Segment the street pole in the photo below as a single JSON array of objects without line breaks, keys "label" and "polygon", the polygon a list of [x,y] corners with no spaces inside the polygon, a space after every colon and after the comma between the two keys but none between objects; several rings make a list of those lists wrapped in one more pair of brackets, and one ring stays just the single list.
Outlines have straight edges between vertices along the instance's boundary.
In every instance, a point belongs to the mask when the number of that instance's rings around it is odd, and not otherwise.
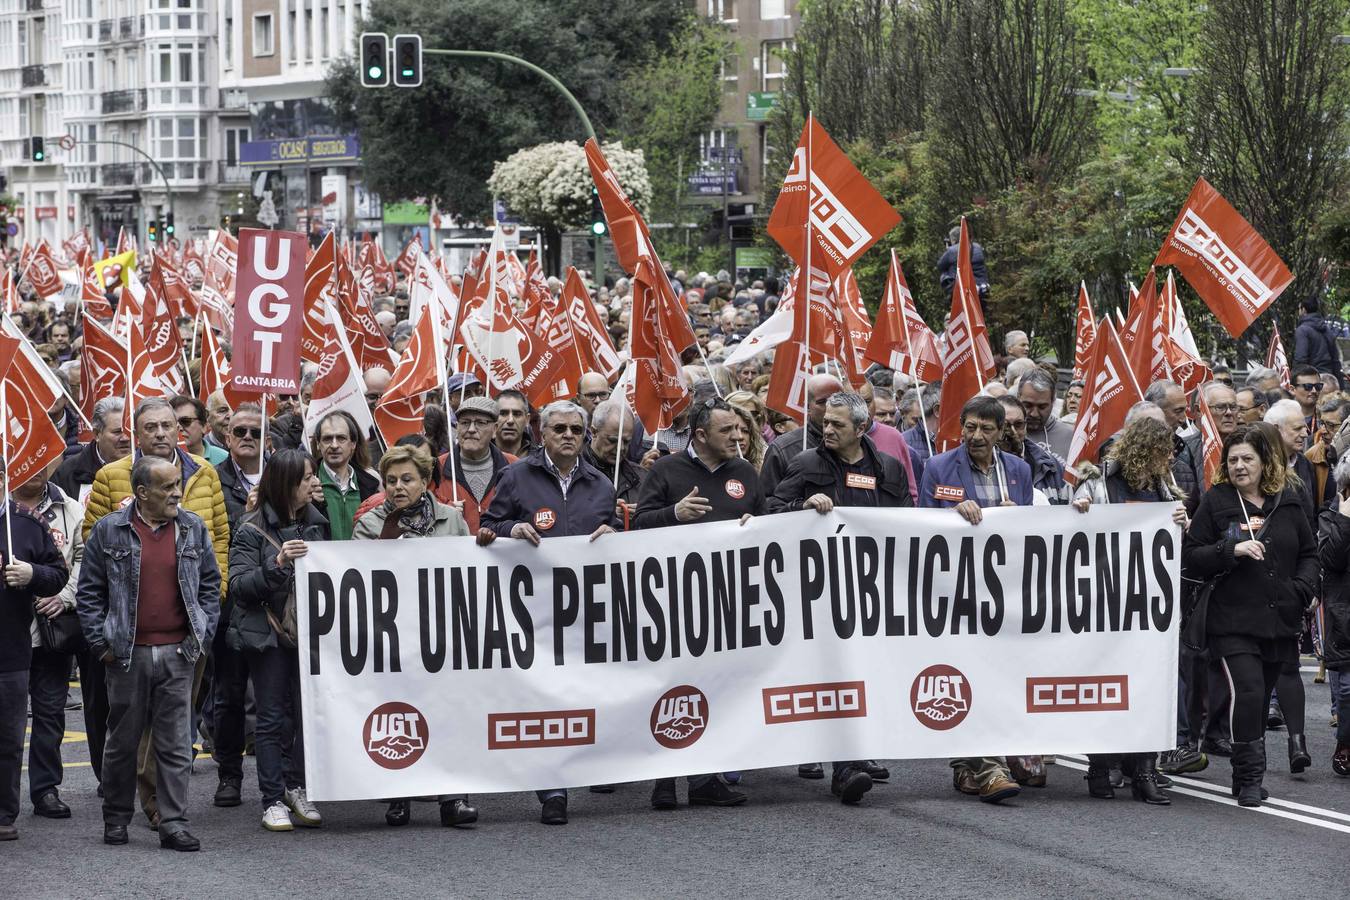
[{"label": "street pole", "polygon": [[169,217],[174,218],[174,208],[173,199],[169,182],[165,173],[158,161],[141,149],[129,143],[110,139],[87,139],[82,142],[90,144],[115,145],[129,149],[143,157],[150,163],[163,182],[166,193],[166,198],[169,208]]},{"label": "street pole", "polygon": [[[572,107],[579,119],[588,138],[598,140],[592,124],[583,107],[577,99],[559,79],[544,69],[524,59],[508,54],[491,51],[432,49],[425,48],[421,51],[425,55],[468,58],[488,59],[515,64],[527,68],[547,81]],[[597,287],[603,284],[604,258],[603,235],[596,235],[595,240],[595,270],[594,277]]]}]

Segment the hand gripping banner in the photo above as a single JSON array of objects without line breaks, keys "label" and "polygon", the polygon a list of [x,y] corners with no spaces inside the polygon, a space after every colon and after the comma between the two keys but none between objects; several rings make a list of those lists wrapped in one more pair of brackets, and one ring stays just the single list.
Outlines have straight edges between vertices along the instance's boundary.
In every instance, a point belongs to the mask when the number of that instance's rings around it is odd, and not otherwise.
[{"label": "hand gripping banner", "polygon": [[1147,752],[1170,746],[1175,738],[1180,537],[1167,503],[1092,508],[990,509],[977,527],[948,510],[838,510],[826,516],[806,512],[645,532],[543,540],[539,547],[506,538],[480,549],[470,537],[315,543],[296,565],[307,786],[314,800],[342,800],[552,788],[797,764],[803,760],[926,758],[1066,752]]}]

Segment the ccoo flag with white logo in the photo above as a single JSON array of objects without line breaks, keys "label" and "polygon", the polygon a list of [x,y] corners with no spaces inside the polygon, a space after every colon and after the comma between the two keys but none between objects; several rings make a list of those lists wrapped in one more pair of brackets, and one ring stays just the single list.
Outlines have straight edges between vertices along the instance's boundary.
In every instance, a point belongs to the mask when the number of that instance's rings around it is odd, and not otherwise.
[{"label": "ccoo flag with white logo", "polygon": [[737,522],[542,541],[499,540],[482,549],[470,537],[315,543],[296,568],[307,779],[311,798],[333,800],[541,789],[787,765],[810,759],[924,758],[1059,752],[1145,752],[1170,744],[1175,729],[1181,538],[1168,503],[1094,507],[1087,515],[1065,508],[990,509],[974,528],[949,510],[843,509],[824,516],[807,511]]}]

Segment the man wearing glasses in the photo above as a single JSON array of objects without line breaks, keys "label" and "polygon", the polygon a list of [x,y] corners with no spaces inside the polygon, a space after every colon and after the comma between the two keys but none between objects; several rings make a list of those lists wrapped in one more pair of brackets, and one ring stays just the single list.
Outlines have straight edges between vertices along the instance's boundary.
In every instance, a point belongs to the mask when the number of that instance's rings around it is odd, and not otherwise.
[{"label": "man wearing glasses", "polygon": [[227,511],[230,526],[233,531],[244,514],[250,492],[256,488],[261,478],[266,458],[265,447],[266,433],[263,426],[262,409],[257,403],[240,403],[233,414],[227,433],[228,458],[216,466]]},{"label": "man wearing glasses", "polygon": [[1293,371],[1293,393],[1302,410],[1305,421],[1310,431],[1317,432],[1317,404],[1324,386],[1319,372],[1310,365],[1300,365]]},{"label": "man wearing glasses", "polygon": [[[83,530],[85,540],[100,519],[129,505],[133,499],[131,474],[134,463],[145,456],[160,458],[173,463],[181,475],[181,507],[202,519],[224,584],[231,531],[225,501],[217,471],[202,458],[182,450],[177,446],[180,430],[173,406],[164,398],[148,398],[136,407],[133,418],[133,434],[136,446],[132,454],[102,467],[96,474],[86,509]],[[141,806],[153,828],[160,824],[156,794],[156,761],[148,739],[143,739],[137,777]],[[204,669],[206,656],[198,659],[198,672]]]},{"label": "man wearing glasses", "polygon": [[[495,494],[482,516],[476,539],[481,547],[491,544],[497,537],[509,537],[538,546],[542,538],[587,535],[593,540],[616,529],[614,490],[610,481],[581,456],[589,417],[585,410],[571,401],[555,401],[540,410],[542,447],[526,458],[507,466],[496,483]],[[567,792],[563,788],[537,791],[542,806],[541,823],[548,825],[567,824]]]},{"label": "man wearing glasses", "polygon": [[[1006,425],[1005,408],[996,398],[978,395],[965,404],[961,412],[962,444],[953,450],[931,457],[925,466],[919,494],[919,507],[951,508],[974,527],[981,524],[985,507],[1032,505],[1031,469],[1024,461],[996,448]],[[1016,796],[1021,790],[1002,757],[957,758],[951,761],[954,788],[963,794],[978,795],[982,802],[995,803]],[[1028,783],[1044,785],[1044,768],[1038,757],[1024,757]]]},{"label": "man wearing glasses", "polygon": [[1327,486],[1338,460],[1338,454],[1333,442],[1345,421],[1350,404],[1338,398],[1330,398],[1319,403],[1317,420],[1319,428],[1313,436],[1312,445],[1303,454],[1312,465],[1316,480],[1316,496],[1323,497],[1329,494]]},{"label": "man wearing glasses", "polygon": [[351,538],[356,514],[362,502],[383,490],[378,476],[369,470],[370,462],[367,447],[355,419],[346,411],[334,410],[317,422],[310,455],[319,462],[318,474],[324,497],[322,504],[315,503],[328,521],[332,540],[347,540]]},{"label": "man wearing glasses", "polygon": [[1237,414],[1241,424],[1252,424],[1262,420],[1268,408],[1268,404],[1265,391],[1256,386],[1247,385],[1236,391]]}]

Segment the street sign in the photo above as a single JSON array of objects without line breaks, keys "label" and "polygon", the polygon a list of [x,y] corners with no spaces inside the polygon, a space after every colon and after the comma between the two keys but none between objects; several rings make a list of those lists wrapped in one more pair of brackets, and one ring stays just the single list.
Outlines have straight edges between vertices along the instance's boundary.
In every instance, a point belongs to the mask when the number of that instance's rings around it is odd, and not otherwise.
[{"label": "street sign", "polygon": [[76,143],[76,139],[73,135],[67,134],[58,139],[58,145],[64,150],[68,151],[73,149]]},{"label": "street sign", "polygon": [[19,226],[17,222],[11,221],[5,226],[6,233],[10,236],[16,236],[19,231]]},{"label": "street sign", "polygon": [[747,120],[754,121],[763,121],[768,119],[771,111],[779,105],[780,92],[751,92],[747,95],[746,116]]},{"label": "street sign", "polygon": [[709,162],[722,162],[725,156],[725,161],[732,164],[738,164],[742,162],[743,158],[743,152],[739,148],[733,147],[728,148],[716,147],[709,147],[706,152],[706,157]]}]

